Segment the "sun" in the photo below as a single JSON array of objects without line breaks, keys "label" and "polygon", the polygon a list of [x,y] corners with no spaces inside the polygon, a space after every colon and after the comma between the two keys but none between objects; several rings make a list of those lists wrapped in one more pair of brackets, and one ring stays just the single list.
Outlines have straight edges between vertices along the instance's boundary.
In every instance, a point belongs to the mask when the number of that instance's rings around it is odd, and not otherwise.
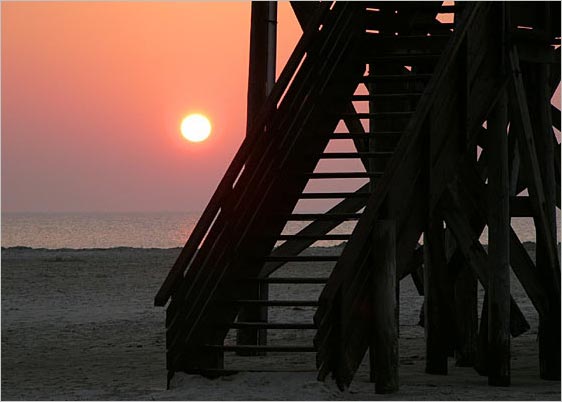
[{"label": "sun", "polygon": [[211,132],[211,124],[208,118],[201,114],[190,114],[182,120],[180,128],[182,136],[187,140],[191,142],[201,142],[207,139]]}]

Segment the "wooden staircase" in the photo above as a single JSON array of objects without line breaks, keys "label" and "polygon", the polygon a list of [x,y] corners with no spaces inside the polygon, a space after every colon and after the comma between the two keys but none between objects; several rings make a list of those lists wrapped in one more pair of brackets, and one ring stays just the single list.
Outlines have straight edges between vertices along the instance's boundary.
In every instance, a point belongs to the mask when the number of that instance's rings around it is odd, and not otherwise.
[{"label": "wooden staircase", "polygon": [[[370,342],[366,339],[368,320],[356,318],[357,304],[368,299],[372,261],[371,232],[383,218],[396,221],[396,268],[398,280],[411,274],[419,284],[419,268],[423,259],[418,242],[428,218],[441,204],[440,195],[450,190],[448,186],[455,174],[455,157],[463,167],[466,149],[473,145],[495,93],[506,84],[491,73],[495,65],[486,66],[482,57],[468,66],[465,54],[472,51],[465,38],[489,34],[492,16],[489,5],[477,3],[444,7],[440,2],[362,2],[358,3],[297,3],[294,8],[304,33],[267,100],[175,264],[156,297],[155,305],[166,306],[166,334],[168,379],[177,371],[215,376],[236,372],[241,368],[224,366],[224,352],[257,357],[269,353],[310,353],[322,379],[332,372],[341,388],[348,387]],[[471,104],[465,123],[450,117],[452,108],[467,108],[466,89],[480,94],[481,103]],[[511,332],[515,337],[529,328],[516,303],[512,299]],[[299,331],[296,344],[279,344],[267,335],[272,331]],[[269,299],[270,286],[282,286],[303,298]],[[275,321],[276,309],[298,309],[299,320]],[[302,202],[332,203],[331,207],[312,212],[299,209]],[[322,253],[310,249],[324,242],[345,242]],[[447,137],[446,132],[458,133],[463,123],[467,128],[466,145],[458,142],[460,135]],[[440,13],[455,13],[455,22],[440,23],[435,17]],[[351,145],[348,151],[333,151],[333,144],[346,141]],[[494,48],[486,42],[481,54],[494,60]],[[433,170],[431,183],[423,172],[428,163]],[[338,191],[317,191],[317,182]],[[481,282],[486,283],[487,273],[475,268]],[[330,183],[344,181],[349,190]],[[355,170],[349,170],[349,160],[357,161]],[[429,150],[429,162],[420,150]],[[251,369],[260,370],[260,358]],[[462,68],[475,70],[462,76]],[[333,169],[321,168],[328,161]],[[439,133],[430,139],[429,131]],[[295,232],[294,223],[302,225]]]},{"label": "wooden staircase", "polygon": [[[442,25],[434,19],[440,7],[439,3],[422,11],[408,12],[407,5],[399,18],[384,22],[371,17],[375,14],[395,11],[401,5],[385,6],[378,11],[368,10],[369,3],[336,5],[333,10],[317,10],[315,25],[323,28],[306,51],[306,58],[278,107],[268,114],[268,132],[257,134],[241,169],[229,169],[225,177],[239,176],[229,192],[223,195],[221,208],[182,280],[174,269],[156,299],[161,306],[168,295],[172,296],[167,312],[168,371],[197,372],[221,368],[222,352],[236,352],[249,355],[275,351],[294,352],[315,351],[310,337],[310,346],[250,344],[224,345],[225,336],[230,329],[254,332],[272,330],[314,330],[317,326],[312,322],[267,322],[265,309],[281,307],[316,307],[319,294],[306,300],[269,300],[255,296],[270,283],[289,283],[295,286],[325,283],[326,277],[297,277],[275,278],[269,276],[288,263],[337,263],[339,255],[302,255],[303,251],[319,241],[348,240],[351,234],[327,233],[346,221],[357,222],[372,188],[380,177],[414,110],[450,33],[444,34]],[[340,179],[360,181],[355,192],[303,192],[308,183],[320,180],[327,182]],[[342,199],[328,212],[308,213],[291,212],[299,200],[315,200],[319,199]],[[360,159],[363,168],[358,171],[318,171],[315,167],[322,160],[336,160]],[[328,144],[342,140],[352,140],[356,149],[351,152],[327,152]],[[284,234],[281,229],[292,220],[314,222],[296,234]],[[335,129],[340,121],[347,125],[345,132]],[[401,27],[400,40],[395,42],[397,25]],[[335,41],[329,48],[324,44],[328,37]],[[408,52],[409,46],[415,42],[416,53]],[[373,48],[366,55],[356,49]],[[371,122],[367,132],[361,121]],[[248,310],[234,320],[241,308]],[[243,315],[259,319],[248,322]],[[240,150],[250,149],[245,141]],[[250,187],[264,190],[249,192]],[[367,111],[357,113],[356,107]],[[342,205],[346,212],[338,212]]]}]

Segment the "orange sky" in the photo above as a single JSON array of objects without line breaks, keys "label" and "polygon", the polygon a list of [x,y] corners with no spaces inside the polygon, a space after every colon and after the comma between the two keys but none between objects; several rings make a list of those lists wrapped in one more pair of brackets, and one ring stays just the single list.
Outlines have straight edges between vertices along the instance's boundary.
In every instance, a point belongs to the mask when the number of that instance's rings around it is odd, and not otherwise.
[{"label": "orange sky", "polygon": [[[2,2],[2,211],[199,211],[203,209],[244,136],[248,66],[250,3],[153,3],[109,2],[67,3],[40,2],[10,3]],[[279,4],[278,69],[285,63],[301,33],[288,2]],[[182,116],[193,111],[204,112],[213,121],[213,133],[209,140],[200,144],[187,143],[178,132]]]},{"label": "orange sky", "polygon": [[[245,135],[250,18],[250,2],[231,3],[155,2],[2,2],[2,212],[139,211],[202,211]],[[281,2],[279,6],[278,74],[302,33],[288,2]],[[187,143],[180,135],[179,128],[182,117],[191,112],[200,112],[209,116],[214,127],[210,139],[200,144]],[[560,105],[558,89],[555,104]]]}]

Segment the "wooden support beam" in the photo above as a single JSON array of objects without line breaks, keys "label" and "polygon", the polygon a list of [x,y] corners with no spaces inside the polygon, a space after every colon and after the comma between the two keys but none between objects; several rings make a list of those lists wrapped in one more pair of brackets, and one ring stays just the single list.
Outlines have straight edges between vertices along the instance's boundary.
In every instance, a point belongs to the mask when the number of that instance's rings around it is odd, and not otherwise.
[{"label": "wooden support beam", "polygon": [[477,289],[477,278],[464,259],[459,251],[454,254],[449,263],[449,271],[451,271],[451,266],[455,267],[456,274],[454,282],[455,338],[455,358],[456,366],[461,367],[470,367],[474,365],[476,350],[476,343],[478,332]]},{"label": "wooden support beam", "polygon": [[[560,128],[560,111],[550,104],[548,84],[548,65],[534,65],[525,70],[524,78],[527,83],[527,100],[532,118],[533,130],[538,160],[540,161],[540,170],[544,191],[545,204],[544,208],[547,220],[547,226],[542,234],[539,226],[535,224],[537,230],[536,259],[536,266],[547,291],[547,296],[550,301],[550,311],[539,316],[539,349],[540,371],[541,378],[555,380],[560,379],[560,341],[560,300],[551,283],[552,279],[548,274],[549,266],[548,247],[546,243],[549,239],[556,242],[556,198],[557,187],[553,163],[547,163],[555,158],[554,144],[552,140],[553,134],[551,122],[557,120]],[[558,113],[557,117],[551,116],[551,110],[556,109]]]},{"label": "wooden support beam", "polygon": [[[257,116],[268,95],[273,87],[275,80],[276,36],[276,25],[277,4],[273,2],[253,2],[251,8],[250,51],[247,108],[247,135],[252,135],[250,128]],[[267,345],[267,329],[260,329],[246,328],[237,330],[237,345]],[[268,309],[264,306],[243,306],[240,310],[238,320],[245,321],[268,322]],[[268,283],[250,282],[246,285],[248,289],[248,297],[258,300],[268,300]],[[239,349],[235,352],[239,355],[266,355],[263,350]],[[266,133],[260,133],[256,135],[269,135]],[[253,169],[252,165],[246,168]]]},{"label": "wooden support beam", "polygon": [[510,286],[509,235],[510,228],[509,197],[508,153],[507,140],[507,98],[505,92],[494,107],[488,119],[489,145],[490,154],[494,156],[489,161],[488,198],[488,210],[489,244],[488,252],[489,260],[488,309],[488,384],[498,386],[510,386],[510,335],[509,331],[510,309]]},{"label": "wooden support beam", "polygon": [[515,197],[518,193],[518,184],[520,175],[521,161],[519,146],[517,136],[514,132],[513,126],[508,137],[508,166],[510,178],[509,179],[510,192],[510,196]]},{"label": "wooden support beam", "polygon": [[426,342],[426,366],[425,371],[430,374],[448,374],[449,337],[449,329],[451,316],[447,308],[451,300],[447,300],[445,288],[450,284],[447,272],[447,266],[445,252],[443,220],[434,215],[424,235],[424,273],[425,321],[424,326]]},{"label": "wooden support beam", "polygon": [[[479,234],[474,233],[470,223],[466,216],[466,209],[460,201],[460,196],[455,186],[450,185],[447,191],[443,194],[442,205],[443,214],[448,228],[450,228],[456,239],[460,249],[465,259],[478,278],[483,287],[487,290],[489,282],[488,266],[489,266],[488,256],[484,248],[479,241]],[[527,331],[530,327],[528,323],[513,298],[511,296],[510,315],[510,331],[512,336],[516,337]]]},{"label": "wooden support beam", "polygon": [[[548,306],[548,302],[546,298],[546,294],[534,264],[512,228],[510,231],[510,262],[513,270],[539,314],[547,310]],[[460,178],[465,189],[461,196],[465,202],[462,206],[467,215],[470,217],[473,230],[476,234],[480,235],[486,224],[488,207],[486,197],[484,196],[487,192],[483,179],[477,175],[474,167],[463,166],[460,170]]]},{"label": "wooden support beam", "polygon": [[[513,89],[516,111],[512,119],[521,127],[520,131],[524,158],[530,171],[529,186],[529,193],[535,212],[535,224],[537,235],[537,268],[550,301],[551,311],[540,318],[539,329],[539,354],[541,379],[560,379],[560,265],[556,243],[556,232],[554,206],[556,202],[554,166],[550,161],[554,159],[552,145],[552,119],[548,116],[552,109],[547,91],[547,72],[540,66],[534,77],[540,82],[529,86],[529,94],[526,92],[516,50],[511,50],[510,59],[513,72]],[[528,96],[530,96],[534,112],[530,110]]]},{"label": "wooden support beam", "polygon": [[555,181],[556,189],[556,205],[560,210],[561,206],[561,146],[558,142],[554,133],[553,134],[554,158],[553,160],[554,164]]},{"label": "wooden support beam", "polygon": [[488,368],[488,325],[489,321],[488,314],[488,295],[486,291],[484,297],[480,321],[480,324],[477,341],[477,347],[476,358],[475,362],[474,367],[478,374],[482,376],[487,376],[489,371]]},{"label": "wooden support beam", "polygon": [[552,123],[552,125],[560,131],[561,129],[561,112],[556,106],[552,105],[551,105]]},{"label": "wooden support beam", "polygon": [[396,232],[394,220],[378,221],[373,230],[373,248],[374,264],[372,274],[373,294],[373,340],[374,358],[376,378],[375,391],[378,395],[397,392],[399,387],[399,380],[398,376],[399,366],[398,324],[396,314],[396,309],[398,303],[395,292],[397,279],[396,270]]},{"label": "wooden support beam", "polygon": [[535,145],[533,131],[524,87],[516,49],[512,49],[509,55],[513,77],[511,90],[515,114],[510,118],[515,124],[519,125],[520,138],[524,157],[530,174],[529,193],[536,213],[535,225],[540,236],[544,236],[545,251],[549,262],[545,268],[554,288],[555,297],[560,298],[560,266],[555,239],[544,234],[549,233],[548,214],[546,210],[547,206],[543,182],[541,177],[540,166]]}]

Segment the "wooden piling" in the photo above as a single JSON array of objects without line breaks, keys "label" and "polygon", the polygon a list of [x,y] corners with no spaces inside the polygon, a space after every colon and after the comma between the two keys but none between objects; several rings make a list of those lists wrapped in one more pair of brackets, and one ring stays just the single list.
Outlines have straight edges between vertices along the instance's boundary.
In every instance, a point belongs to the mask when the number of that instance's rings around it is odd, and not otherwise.
[{"label": "wooden piling", "polygon": [[[540,231],[540,225],[535,225],[537,229],[536,242],[536,267],[547,290],[550,308],[548,312],[539,316],[539,349],[540,375],[542,379],[560,380],[560,359],[561,349],[560,326],[560,298],[552,284],[557,279],[549,275],[549,259],[546,246],[546,239],[547,235],[556,242],[556,215],[555,211],[556,191],[555,173],[553,164],[541,163],[539,167],[542,178],[545,202],[544,206],[547,226],[543,232]],[[533,128],[538,160],[545,161],[554,159],[554,145],[551,139],[553,135],[549,90],[547,85],[548,71],[548,65],[540,64],[531,67],[526,82],[534,85],[527,85],[528,104],[532,118]]]},{"label": "wooden piling", "polygon": [[373,252],[375,264],[372,277],[373,285],[373,341],[375,349],[374,356],[376,377],[375,392],[379,394],[392,393],[398,391],[399,385],[398,373],[399,367],[398,324],[396,317],[397,302],[395,293],[396,285],[396,233],[394,221],[384,220],[376,222],[373,232]]},{"label": "wooden piling", "polygon": [[480,323],[478,333],[477,344],[477,348],[475,360],[474,367],[478,374],[482,376],[488,376],[488,293],[486,292],[483,299],[483,304],[480,319]]},{"label": "wooden piling", "polygon": [[509,202],[509,181],[507,135],[507,98],[504,92],[492,110],[488,120],[488,128],[489,136],[488,145],[490,152],[494,157],[489,159],[489,176],[488,185],[489,207],[488,212],[489,240],[489,256],[488,319],[488,381],[490,385],[501,386],[506,386],[510,384],[510,270],[509,259],[510,225]]},{"label": "wooden piling", "polygon": [[[253,2],[251,14],[250,50],[247,108],[247,135],[250,131],[253,121],[257,116],[274,84],[275,76],[276,30],[275,24],[277,10],[275,2]],[[237,331],[237,345],[267,345],[267,329],[244,328]],[[268,322],[268,310],[266,306],[243,306],[239,313],[239,321]],[[250,300],[268,300],[268,283],[248,283],[249,289],[247,295]],[[237,355],[265,355],[264,351],[237,350]]]},{"label": "wooden piling", "polygon": [[433,374],[448,374],[449,339],[447,339],[448,328],[447,316],[445,312],[445,302],[442,288],[446,274],[447,267],[444,243],[444,235],[443,220],[436,216],[430,221],[424,236],[424,287],[425,303],[424,326],[426,342],[426,373]]},{"label": "wooden piling", "polygon": [[451,261],[450,265],[454,263],[457,267],[457,272],[454,284],[455,328],[455,364],[459,367],[470,367],[474,365],[478,332],[477,295],[477,280],[475,275],[465,261],[460,252],[456,252]]}]

